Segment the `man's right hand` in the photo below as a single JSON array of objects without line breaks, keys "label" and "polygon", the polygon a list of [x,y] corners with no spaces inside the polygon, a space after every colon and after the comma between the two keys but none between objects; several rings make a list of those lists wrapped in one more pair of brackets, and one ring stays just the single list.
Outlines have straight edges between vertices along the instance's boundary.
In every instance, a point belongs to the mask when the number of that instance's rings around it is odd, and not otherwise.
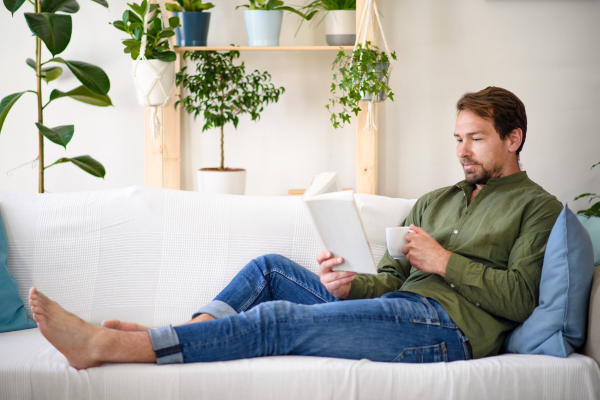
[{"label": "man's right hand", "polygon": [[343,259],[339,257],[332,258],[332,254],[327,251],[317,254],[317,260],[319,264],[318,273],[321,282],[332,295],[340,299],[345,299],[349,294],[352,282],[354,280],[356,273],[354,272],[338,271],[332,271],[333,267],[342,263]]}]

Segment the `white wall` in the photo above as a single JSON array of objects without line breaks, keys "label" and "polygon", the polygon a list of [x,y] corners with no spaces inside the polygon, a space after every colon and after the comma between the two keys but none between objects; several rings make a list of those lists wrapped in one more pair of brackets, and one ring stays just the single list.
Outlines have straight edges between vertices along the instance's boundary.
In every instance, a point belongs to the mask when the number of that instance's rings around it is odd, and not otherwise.
[{"label": "white wall", "polygon": [[[600,171],[589,171],[589,167],[599,160],[600,138],[595,118],[600,108],[600,0],[379,0],[388,42],[398,56],[391,82],[397,99],[380,107],[379,156],[379,194],[413,198],[438,187],[449,185],[464,178],[454,153],[455,102],[465,91],[476,91],[490,85],[505,87],[521,97],[528,109],[529,129],[521,160],[530,177],[564,202],[583,192],[600,191]],[[355,187],[355,126],[333,130],[325,106],[332,74],[331,64],[336,52],[244,52],[241,57],[249,70],[268,70],[275,84],[287,88],[279,103],[267,106],[258,124],[243,117],[237,130],[226,126],[226,166],[243,167],[249,170],[247,193],[251,195],[284,195],[288,189],[306,187],[315,172],[338,170],[344,187]],[[66,152],[50,142],[46,145],[48,163],[60,157],[89,154],[101,161],[107,169],[106,180],[94,178],[65,163],[47,170],[46,187],[49,192],[109,189],[144,183],[143,116],[134,96],[128,57],[122,53],[121,33],[107,23],[120,17],[127,2],[112,0],[109,12],[92,2],[81,0],[82,10],[74,16],[74,38],[62,57],[97,64],[106,70],[112,84],[110,95],[116,107],[95,108],[65,98],[46,108],[45,119],[48,126],[75,124],[76,133]],[[37,150],[35,95],[22,98],[9,114],[0,137],[0,190],[37,191],[37,171],[24,166],[8,177],[5,171],[35,158]],[[35,44],[20,10],[13,19],[4,8],[0,12],[0,36],[2,41],[0,97],[35,87],[34,73],[24,63],[25,58],[35,56]],[[184,115],[182,123],[182,188],[196,190],[195,170],[219,165],[219,131],[201,133],[202,121]],[[215,0],[208,41],[210,45],[246,44],[242,12],[233,8],[243,0]],[[281,45],[324,45],[324,28],[305,25],[294,39],[296,16],[285,16]],[[68,71],[63,78],[43,87],[47,95],[52,88],[69,89],[79,85]],[[573,208],[585,206],[579,200]]]}]

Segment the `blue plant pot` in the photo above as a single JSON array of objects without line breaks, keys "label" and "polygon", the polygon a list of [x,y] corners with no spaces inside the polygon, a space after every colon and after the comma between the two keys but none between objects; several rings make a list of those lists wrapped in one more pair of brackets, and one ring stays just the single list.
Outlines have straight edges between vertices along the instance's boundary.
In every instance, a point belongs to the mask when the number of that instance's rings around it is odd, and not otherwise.
[{"label": "blue plant pot", "polygon": [[279,39],[281,30],[283,11],[279,10],[273,10],[269,11],[265,10],[244,10],[244,16],[248,45],[249,46],[279,46]]},{"label": "blue plant pot", "polygon": [[207,46],[207,38],[210,20],[210,12],[173,12],[173,17],[179,17],[181,25],[181,27],[176,28],[175,31],[178,46]]}]

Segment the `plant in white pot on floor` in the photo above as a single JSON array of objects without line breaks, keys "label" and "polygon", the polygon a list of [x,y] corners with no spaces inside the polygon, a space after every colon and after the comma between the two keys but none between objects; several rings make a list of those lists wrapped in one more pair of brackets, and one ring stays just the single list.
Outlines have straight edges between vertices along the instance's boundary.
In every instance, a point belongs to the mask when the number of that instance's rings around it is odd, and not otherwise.
[{"label": "plant in white pot on floor", "polygon": [[319,22],[319,24],[325,20],[326,41],[329,46],[346,46],[354,45],[356,40],[356,0],[314,0],[301,9],[308,15],[313,15],[316,19],[316,14],[325,13]]},{"label": "plant in white pot on floor", "polygon": [[175,107],[183,106],[186,112],[195,117],[201,115],[204,119],[203,132],[212,128],[220,128],[221,140],[221,162],[218,168],[203,168],[198,171],[198,183],[200,192],[239,194],[245,194],[246,169],[225,167],[224,144],[224,126],[230,123],[237,129],[240,114],[250,114],[252,121],[258,121],[265,105],[276,103],[285,90],[283,87],[277,88],[270,82],[271,78],[269,73],[256,70],[246,75],[244,63],[235,66],[233,62],[241,54],[237,51],[222,53],[214,51],[184,52],[183,59],[196,62],[196,74],[187,74],[185,66],[176,75],[176,86],[182,85],[189,94],[175,103]]},{"label": "plant in white pot on floor", "polygon": [[244,18],[247,36],[248,46],[279,46],[279,39],[281,30],[283,11],[288,11],[296,14],[304,20],[309,20],[318,12],[315,11],[305,14],[300,11],[289,6],[285,6],[283,1],[277,0],[249,0],[249,4],[237,6],[236,9],[241,8],[248,8],[244,12]]}]

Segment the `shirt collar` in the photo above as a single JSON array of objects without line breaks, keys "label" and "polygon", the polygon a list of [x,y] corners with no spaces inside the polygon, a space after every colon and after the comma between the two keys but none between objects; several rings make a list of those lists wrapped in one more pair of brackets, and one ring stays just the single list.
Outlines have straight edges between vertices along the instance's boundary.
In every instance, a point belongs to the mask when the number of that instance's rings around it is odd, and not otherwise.
[{"label": "shirt collar", "polygon": [[[516,173],[503,177],[499,178],[493,178],[489,179],[485,186],[494,187],[503,185],[520,183],[527,179],[527,175],[525,171],[520,172]],[[456,184],[456,186],[462,189],[469,187],[473,187],[473,184],[468,183],[465,179]]]}]

